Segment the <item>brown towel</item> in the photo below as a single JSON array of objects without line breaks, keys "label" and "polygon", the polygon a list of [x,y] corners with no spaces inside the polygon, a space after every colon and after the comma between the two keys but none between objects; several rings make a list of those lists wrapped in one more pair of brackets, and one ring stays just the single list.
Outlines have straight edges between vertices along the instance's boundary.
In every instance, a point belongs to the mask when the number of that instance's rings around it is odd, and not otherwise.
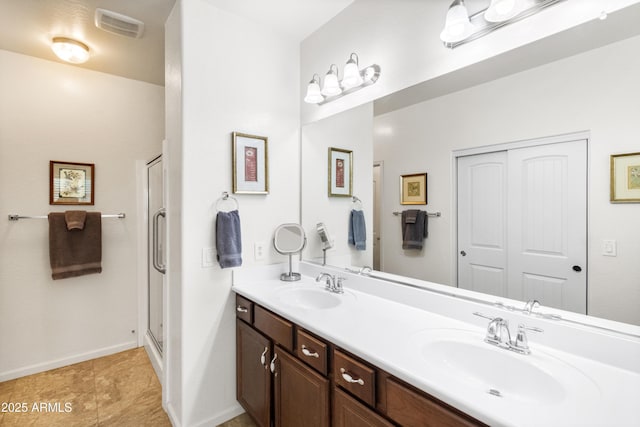
[{"label": "brown towel", "polygon": [[49,242],[50,262],[52,270],[52,276],[53,280],[101,272],[101,253],[102,249],[101,240],[101,212],[87,212],[83,230],[67,230],[67,226],[64,213],[52,213],[48,214],[49,228]]},{"label": "brown towel", "polygon": [[78,211],[74,210],[72,211],[65,211],[65,218],[67,230],[83,230],[84,228],[86,217],[87,211]]}]

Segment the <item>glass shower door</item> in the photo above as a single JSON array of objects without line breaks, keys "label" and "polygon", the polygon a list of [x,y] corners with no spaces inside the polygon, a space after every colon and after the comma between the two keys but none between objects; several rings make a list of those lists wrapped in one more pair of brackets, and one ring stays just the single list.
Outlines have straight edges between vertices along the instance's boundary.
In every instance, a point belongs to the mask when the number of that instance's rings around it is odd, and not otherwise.
[{"label": "glass shower door", "polygon": [[162,160],[160,156],[147,165],[148,191],[148,309],[148,333],[161,355],[163,347],[163,290],[165,235],[165,218],[163,204],[163,181]]}]

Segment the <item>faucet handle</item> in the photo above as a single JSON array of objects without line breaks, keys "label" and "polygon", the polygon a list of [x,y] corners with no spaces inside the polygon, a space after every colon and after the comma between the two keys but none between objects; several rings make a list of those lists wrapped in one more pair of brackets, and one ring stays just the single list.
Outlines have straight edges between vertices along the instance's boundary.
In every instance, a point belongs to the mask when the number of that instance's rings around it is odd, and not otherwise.
[{"label": "faucet handle", "polygon": [[343,281],[348,280],[344,277],[337,276],[335,280],[335,287],[334,292],[339,293],[344,293],[343,286]]},{"label": "faucet handle", "polygon": [[479,317],[484,318],[488,320],[492,321],[496,318],[492,317],[491,317],[479,312],[473,312],[473,315],[475,315]]},{"label": "faucet handle", "polygon": [[532,331],[540,333],[545,331],[543,329],[536,327],[529,327],[523,324],[519,324],[517,333],[515,341],[513,345],[513,349],[519,353],[526,354],[530,354],[531,352],[528,345],[528,339],[525,331]]}]

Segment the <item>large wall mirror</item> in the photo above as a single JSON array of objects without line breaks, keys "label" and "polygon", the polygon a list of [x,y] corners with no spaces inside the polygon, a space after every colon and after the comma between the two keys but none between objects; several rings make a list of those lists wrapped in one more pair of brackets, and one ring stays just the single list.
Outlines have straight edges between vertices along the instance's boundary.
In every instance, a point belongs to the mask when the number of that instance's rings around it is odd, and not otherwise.
[{"label": "large wall mirror", "polygon": [[[539,236],[550,239],[560,236],[555,245],[561,253],[565,246],[563,228],[577,223],[578,240],[582,239],[582,258],[571,263],[565,275],[583,275],[585,292],[578,295],[555,294],[551,283],[542,284],[537,298],[562,309],[640,326],[640,204],[613,204],[609,202],[610,156],[640,147],[640,108],[637,100],[640,95],[640,36],[594,44],[600,47],[454,92],[441,91],[437,97],[422,97],[406,88],[401,95],[412,101],[389,102],[389,96],[302,127],[302,224],[310,238],[302,258],[316,263],[322,260],[322,240],[311,231],[322,221],[331,231],[336,245],[326,253],[328,265],[356,268],[370,266],[381,271],[455,287],[459,285],[460,225],[462,212],[458,212],[459,167],[458,158],[532,147],[537,151],[530,158],[550,156],[560,159],[556,143],[580,140],[584,180],[567,183],[566,170],[543,169],[538,171],[536,180],[549,179],[546,189],[560,188],[585,194],[582,202],[554,202],[553,198],[541,202],[537,214],[541,218],[551,215],[564,215],[558,230],[540,229]],[[356,203],[350,198],[334,198],[327,195],[327,147],[335,147],[353,151],[353,195],[359,199],[367,227],[367,246],[360,251],[348,244],[348,221]],[[405,250],[402,246],[401,215],[394,214],[408,209],[419,209],[442,215],[428,217],[428,234],[421,250]],[[504,215],[511,215],[514,194],[519,193],[522,205],[522,183],[513,184],[513,176],[506,171],[500,185],[495,189],[487,188],[489,180],[476,175],[471,191],[485,200],[505,196]],[[405,206],[400,203],[400,177],[404,175],[428,173],[428,205]],[[481,206],[475,214],[486,223],[484,240],[510,241],[511,237],[485,235],[502,231],[510,235],[521,226],[505,222],[497,226],[495,215],[482,217]],[[604,242],[615,239],[617,256],[605,255]],[[568,215],[565,208],[582,203],[582,211]],[[522,293],[503,296],[523,301],[530,299]],[[583,301],[575,306],[564,304],[569,297]],[[488,267],[484,271],[490,283],[496,280]],[[495,287],[488,286],[483,292],[496,293]],[[484,164],[500,163],[492,158]]]}]

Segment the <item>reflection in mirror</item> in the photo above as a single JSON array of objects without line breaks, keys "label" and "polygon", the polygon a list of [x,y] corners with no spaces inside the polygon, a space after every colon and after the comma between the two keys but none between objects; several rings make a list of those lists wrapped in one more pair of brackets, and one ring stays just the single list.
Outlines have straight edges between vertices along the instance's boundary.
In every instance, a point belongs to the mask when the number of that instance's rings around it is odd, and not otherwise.
[{"label": "reflection in mirror", "polygon": [[[634,52],[640,51],[640,35],[611,43],[601,42],[602,47],[469,88],[430,98],[403,91],[411,102],[398,102],[402,108],[393,109],[377,101],[304,126],[302,130],[302,225],[311,230],[320,220],[333,231],[336,243],[327,260],[330,265],[353,268],[372,265],[382,272],[458,287],[460,257],[470,251],[459,246],[459,215],[474,214],[473,205],[461,213],[458,209],[458,178],[456,154],[472,155],[487,151],[479,147],[495,146],[489,152],[504,151],[497,144],[535,140],[562,135],[583,135],[586,139],[586,176],[580,188],[565,186],[563,172],[556,178],[549,172],[541,171],[540,179],[547,179],[548,189],[569,192],[585,192],[586,198],[581,218],[565,217],[554,222],[556,231],[530,230],[532,237],[555,242],[553,251],[539,247],[524,247],[524,251],[537,252],[549,258],[567,257],[568,268],[553,274],[554,280],[540,281],[541,274],[529,274],[530,261],[526,261],[519,274],[531,283],[542,283],[537,292],[508,293],[508,284],[515,279],[495,266],[471,269],[470,282],[483,280],[491,285],[486,290],[470,285],[470,289],[496,294],[505,290],[503,296],[516,300],[513,305],[521,308],[527,300],[537,299],[545,306],[640,325],[640,265],[637,261],[640,250],[640,204],[617,205],[609,203],[610,155],[637,151],[637,136],[640,132],[636,94],[640,91],[640,65]],[[353,150],[354,192],[362,201],[367,223],[367,240],[374,240],[365,252],[355,251],[347,245],[349,201],[329,198],[326,194],[326,164],[321,163],[327,146],[339,146]],[[399,177],[409,173],[429,173],[428,204],[416,207],[429,212],[443,212],[440,218],[429,218],[429,233],[421,251],[403,251],[400,218],[392,214],[408,207],[400,204]],[[489,223],[475,222],[475,237],[483,237],[485,242],[499,242],[495,248],[487,247],[489,253],[501,245],[514,250],[514,255],[504,255],[510,260],[516,253],[512,238],[519,226],[495,222],[494,216],[485,216],[499,235],[486,235]],[[561,305],[568,297],[562,286],[563,280],[582,275],[586,288],[579,307]],[[504,196],[504,215],[514,211],[519,190],[502,187],[493,191],[484,185],[471,191],[482,191],[487,197]],[[565,234],[569,224],[583,221],[578,239],[585,243],[578,260],[568,253]],[[321,261],[321,240],[311,239],[302,257],[313,262]],[[563,204],[534,207],[535,218],[545,218]],[[618,248],[617,257],[603,256],[604,240],[615,240]],[[505,187],[514,179],[507,165],[503,170]],[[546,156],[551,153],[551,144],[536,148]],[[519,200],[520,205],[534,199]],[[562,163],[563,155],[554,155]]]},{"label": "reflection in mirror", "polygon": [[316,226],[316,230],[320,238],[323,254],[323,258],[322,265],[326,265],[326,250],[333,248],[333,240],[330,236],[327,229],[326,225],[323,223],[318,223]]},{"label": "reflection in mirror", "polygon": [[274,234],[273,243],[274,247],[278,253],[288,255],[289,257],[289,272],[281,274],[281,280],[286,281],[296,281],[301,279],[300,274],[292,271],[292,255],[303,250],[306,244],[306,236],[303,228],[298,224],[288,223],[290,224],[283,224],[277,227]]}]

